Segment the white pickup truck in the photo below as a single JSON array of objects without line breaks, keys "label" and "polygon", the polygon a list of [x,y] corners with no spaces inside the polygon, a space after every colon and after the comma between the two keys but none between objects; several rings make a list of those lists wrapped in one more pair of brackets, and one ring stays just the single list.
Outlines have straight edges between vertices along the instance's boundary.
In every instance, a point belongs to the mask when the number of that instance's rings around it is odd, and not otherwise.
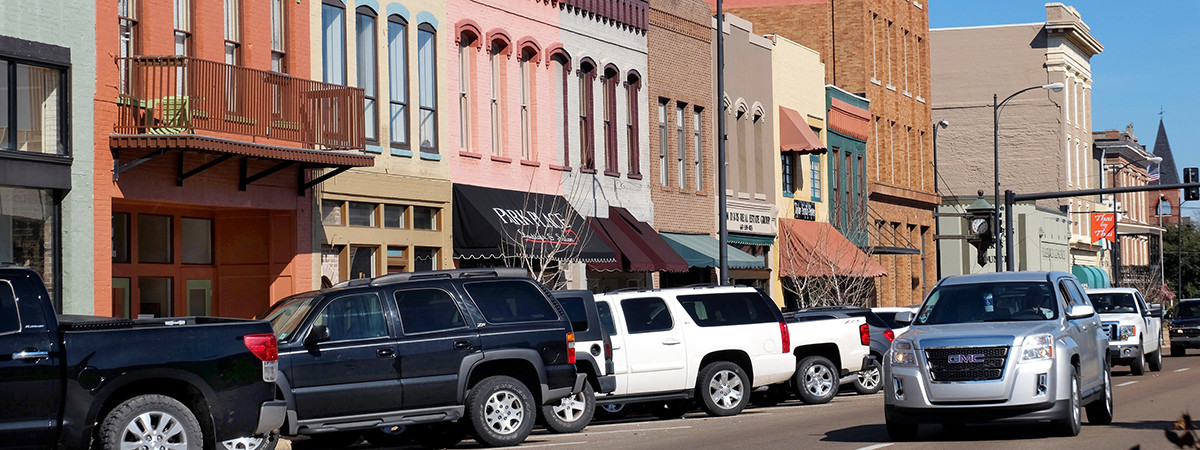
[{"label": "white pickup truck", "polygon": [[597,295],[596,299],[602,322],[611,317],[611,337],[616,385],[611,394],[597,394],[597,413],[603,417],[613,417],[626,410],[625,405],[637,403],[653,403],[651,413],[663,418],[677,418],[687,411],[692,399],[698,398],[704,410],[710,415],[723,416],[738,414],[745,408],[753,388],[784,383],[792,377],[796,368],[789,328],[779,310],[766,294],[753,288],[725,286],[622,291]]},{"label": "white pickup truck", "polygon": [[1109,356],[1113,365],[1129,365],[1134,375],[1143,375],[1147,366],[1152,371],[1160,371],[1162,366],[1161,346],[1163,335],[1162,319],[1163,313],[1161,305],[1155,304],[1148,305],[1139,291],[1133,288],[1108,288],[1106,289],[1088,289],[1086,292],[1097,313],[1099,313],[1104,330],[1109,339]]}]

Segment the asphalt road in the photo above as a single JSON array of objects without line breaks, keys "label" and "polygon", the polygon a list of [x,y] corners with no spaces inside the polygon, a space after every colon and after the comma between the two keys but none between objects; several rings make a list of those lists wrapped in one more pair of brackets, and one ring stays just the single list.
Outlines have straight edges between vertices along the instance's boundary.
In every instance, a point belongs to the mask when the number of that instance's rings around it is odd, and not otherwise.
[{"label": "asphalt road", "polygon": [[[769,408],[750,407],[735,417],[713,418],[697,411],[675,420],[661,420],[648,416],[631,416],[618,422],[596,422],[578,434],[557,435],[537,428],[521,447],[586,447],[688,450],[701,448],[780,449],[813,448],[848,449],[963,449],[995,449],[1086,448],[1127,449],[1139,445],[1144,449],[1177,448],[1166,440],[1164,430],[1171,428],[1184,412],[1190,411],[1200,416],[1200,352],[1194,350],[1186,357],[1164,357],[1163,371],[1133,377],[1126,367],[1116,367],[1113,372],[1115,421],[1109,426],[1088,425],[1086,420],[1079,436],[1072,438],[1057,437],[1046,425],[970,425],[953,431],[936,425],[922,425],[917,442],[892,443],[885,432],[882,408],[882,393],[866,396],[843,393],[826,405],[806,405],[794,400]],[[466,440],[458,448],[478,448],[474,441]],[[290,442],[283,441],[279,448],[290,448]],[[355,448],[370,448],[364,444]]]}]

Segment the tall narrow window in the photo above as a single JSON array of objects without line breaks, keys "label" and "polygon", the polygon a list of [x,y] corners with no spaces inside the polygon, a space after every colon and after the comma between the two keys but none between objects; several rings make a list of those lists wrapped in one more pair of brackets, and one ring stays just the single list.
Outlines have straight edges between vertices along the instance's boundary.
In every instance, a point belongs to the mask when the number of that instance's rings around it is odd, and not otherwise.
[{"label": "tall narrow window", "polygon": [[606,160],[605,175],[619,176],[616,113],[616,88],[619,81],[619,73],[615,67],[607,66],[604,73],[604,114],[603,119]]},{"label": "tall narrow window", "polygon": [[376,80],[377,76],[376,53],[376,13],[370,7],[361,6],[356,9],[356,27],[357,47],[356,62],[358,86],[364,90],[365,138],[369,143],[378,144],[378,119],[377,102],[378,92]]},{"label": "tall narrow window", "polygon": [[840,211],[840,199],[841,201],[840,192],[841,169],[840,164],[841,159],[838,152],[835,150],[830,152],[829,152],[831,164],[833,167],[831,168],[829,181],[831,193],[831,203],[830,207]]},{"label": "tall narrow window", "polygon": [[180,56],[188,56],[190,52],[191,22],[191,0],[174,0],[174,17],[175,55]]},{"label": "tall narrow window", "polygon": [[628,157],[628,168],[627,172],[631,178],[641,178],[640,165],[640,131],[639,126],[640,94],[641,80],[636,72],[631,72],[627,78],[626,90],[627,104],[627,123]]},{"label": "tall narrow window", "polygon": [[[137,9],[137,0],[118,0],[119,44],[119,58],[129,58],[135,56],[137,52],[137,28],[138,22]],[[130,83],[129,70],[130,66],[127,60],[122,59],[119,64],[119,89],[121,93],[126,94],[130,93]]]},{"label": "tall narrow window", "polygon": [[669,145],[668,146],[669,134],[667,123],[667,99],[660,99],[658,107],[659,156],[658,157],[660,172],[660,184],[665,187],[669,185],[668,164],[667,158]]},{"label": "tall narrow window", "polygon": [[893,31],[893,21],[887,21],[886,25],[887,45],[886,49],[887,71],[887,78],[886,83],[889,88],[894,88],[892,82],[894,78],[892,59],[892,51],[893,41],[892,37]]},{"label": "tall narrow window", "polygon": [[322,81],[334,84],[345,84],[345,67],[346,63],[345,46],[345,29],[344,6],[339,0],[323,0],[322,9]]},{"label": "tall narrow window", "polygon": [[555,72],[556,96],[557,101],[556,112],[558,124],[556,132],[561,134],[557,141],[561,145],[560,158],[561,167],[570,167],[569,125],[570,121],[568,88],[569,84],[569,62],[564,53],[556,53],[552,58]]},{"label": "tall narrow window", "polygon": [[877,14],[871,13],[872,18],[871,22],[872,32],[871,40],[872,46],[872,81],[878,81],[878,71],[879,53],[877,47],[878,47],[877,32],[879,20]]},{"label": "tall narrow window", "polygon": [[703,162],[702,118],[702,109],[698,107],[693,110],[693,163],[694,167],[693,171],[695,178],[696,191],[703,191],[704,187]]},{"label": "tall narrow window", "polygon": [[904,80],[903,91],[905,93],[910,93],[909,86],[909,54],[908,47],[909,49],[910,32],[907,30],[903,30],[903,37],[902,41],[903,49]]},{"label": "tall narrow window", "polygon": [[794,169],[793,165],[794,157],[793,153],[789,152],[782,152],[781,157],[782,171],[781,176],[782,184],[781,188],[785,195],[791,195],[795,189],[794,188]]},{"label": "tall narrow window", "polygon": [[491,142],[492,156],[503,156],[503,140],[504,136],[502,115],[504,99],[504,69],[503,54],[506,50],[506,44],[499,40],[493,40],[489,53],[490,77],[490,96]]},{"label": "tall narrow window", "polygon": [[681,189],[687,189],[686,158],[686,137],[684,123],[684,116],[686,105],[682,103],[677,103],[675,119],[677,141],[676,150],[676,162],[678,174],[678,187]]},{"label": "tall narrow window", "polygon": [[594,106],[594,84],[596,76],[596,67],[589,61],[583,61],[580,65],[579,78],[580,88],[579,115],[581,147],[581,170],[591,174],[595,172],[594,124],[593,120]]},{"label": "tall narrow window", "polygon": [[533,140],[532,107],[535,85],[533,68],[535,64],[536,52],[530,47],[526,47],[522,52],[520,61],[521,83],[521,103],[520,107],[522,159],[526,161],[536,160],[533,154]]},{"label": "tall narrow window", "polygon": [[287,73],[287,67],[285,58],[286,52],[285,42],[286,6],[285,0],[271,0],[271,42],[272,70],[276,72]]},{"label": "tall narrow window", "polygon": [[240,58],[240,38],[241,34],[240,23],[241,15],[240,4],[240,0],[224,0],[224,15],[225,63],[231,65],[238,65]]},{"label": "tall narrow window", "polygon": [[433,154],[438,154],[436,128],[437,130],[437,116],[436,55],[436,32],[430,24],[422,23],[418,28],[418,72],[420,117],[419,129],[420,151]]},{"label": "tall narrow window", "polygon": [[470,49],[478,37],[470,33],[462,32],[459,37],[458,53],[459,95],[460,149],[464,151],[472,151],[471,107],[472,103],[471,88],[471,80],[474,73],[473,60]]},{"label": "tall narrow window", "polygon": [[820,168],[821,164],[821,159],[820,155],[810,155],[810,175],[811,197],[813,201],[821,201],[822,196],[821,187],[821,172]]},{"label": "tall narrow window", "polygon": [[409,145],[408,76],[407,41],[407,22],[400,15],[390,15],[387,22],[388,30],[389,97],[390,107],[389,117],[390,141],[392,147],[407,149]]}]

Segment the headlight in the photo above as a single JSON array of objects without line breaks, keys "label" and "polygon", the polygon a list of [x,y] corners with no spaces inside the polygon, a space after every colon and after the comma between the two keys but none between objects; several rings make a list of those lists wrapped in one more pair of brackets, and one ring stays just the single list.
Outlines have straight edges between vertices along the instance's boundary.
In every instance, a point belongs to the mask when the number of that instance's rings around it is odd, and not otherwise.
[{"label": "headlight", "polygon": [[891,350],[891,363],[895,366],[916,366],[916,354],[912,342],[907,340],[895,340]]},{"label": "headlight", "polygon": [[1118,340],[1123,341],[1133,336],[1136,336],[1136,325],[1123,325],[1119,326],[1118,333]]},{"label": "headlight", "polygon": [[1022,361],[1030,361],[1048,359],[1053,358],[1054,350],[1054,337],[1050,334],[1039,334],[1026,337],[1022,344]]}]

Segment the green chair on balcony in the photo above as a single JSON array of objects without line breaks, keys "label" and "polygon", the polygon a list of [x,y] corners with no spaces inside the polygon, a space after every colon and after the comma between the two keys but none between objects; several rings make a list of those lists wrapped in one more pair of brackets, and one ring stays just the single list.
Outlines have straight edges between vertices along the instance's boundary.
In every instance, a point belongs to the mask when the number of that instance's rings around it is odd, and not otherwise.
[{"label": "green chair on balcony", "polygon": [[159,125],[148,130],[149,134],[179,134],[190,133],[193,131],[191,123],[192,115],[188,96],[168,96],[157,102],[163,116]]}]

